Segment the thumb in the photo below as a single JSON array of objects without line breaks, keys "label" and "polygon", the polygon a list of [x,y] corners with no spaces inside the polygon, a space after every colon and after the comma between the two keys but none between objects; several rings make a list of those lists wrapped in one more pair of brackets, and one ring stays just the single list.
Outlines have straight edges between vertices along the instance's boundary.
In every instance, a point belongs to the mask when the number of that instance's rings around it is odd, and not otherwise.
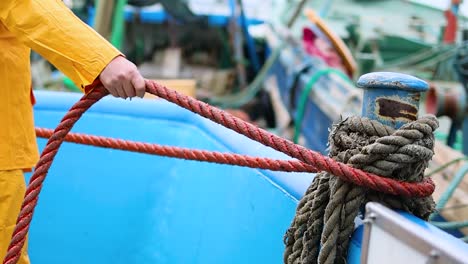
[{"label": "thumb", "polygon": [[136,95],[137,96],[141,98],[143,98],[146,91],[146,86],[144,78],[139,74],[136,74],[134,78],[133,78],[131,82],[134,87]]}]

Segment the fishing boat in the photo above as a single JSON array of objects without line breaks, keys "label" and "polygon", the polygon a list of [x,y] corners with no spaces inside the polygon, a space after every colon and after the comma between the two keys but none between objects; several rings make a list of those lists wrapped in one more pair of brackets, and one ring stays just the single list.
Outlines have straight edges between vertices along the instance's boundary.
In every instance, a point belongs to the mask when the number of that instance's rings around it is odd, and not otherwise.
[{"label": "fishing boat", "polygon": [[[351,50],[359,66],[360,74],[373,71],[397,69],[401,72],[411,73],[421,78],[428,79],[443,78],[447,80],[457,81],[456,76],[446,69],[443,74],[433,69],[439,64],[447,63],[458,45],[465,40],[464,34],[465,30],[463,26],[466,20],[466,10],[459,0],[435,1],[422,1],[418,0],[402,1],[376,1],[342,0],[326,1],[320,0],[310,2],[305,6],[314,10],[339,37],[343,39]],[[299,25],[307,18],[302,16],[298,21]]]},{"label": "fishing boat", "polygon": [[[289,173],[183,160],[72,143],[64,143],[55,159],[43,188],[30,230],[29,251],[34,263],[281,263],[285,248],[283,238],[295,215],[298,203],[315,177],[315,173]],[[328,154],[328,139],[332,125],[343,118],[361,114],[363,103],[362,90],[356,88],[354,78],[357,73],[357,64],[348,45],[312,8],[303,13],[299,39],[285,25],[266,25],[263,20],[249,20],[251,24],[260,26],[264,43],[256,47],[264,57],[261,69],[249,64],[252,75],[246,79],[251,84],[237,90],[210,90],[209,95],[196,93],[192,76],[182,81],[180,77],[180,52],[170,48],[165,51],[167,65],[179,70],[149,77],[190,96],[224,108],[249,109],[262,108],[274,113],[265,127],[276,134],[290,139],[324,155]],[[292,158],[155,96],[148,95],[146,99],[127,101],[106,97],[86,112],[72,132],[136,141],[289,160]],[[402,262],[427,263],[468,263],[468,246],[461,239],[465,234],[458,230],[449,233],[429,222],[402,211],[392,210],[378,203],[371,202],[366,205],[364,217],[356,219],[356,225],[348,248],[347,263],[397,263]],[[80,99],[81,94],[68,92],[36,91],[35,122],[38,127],[54,129],[71,106]],[[159,25],[169,17],[158,5],[142,9],[128,6],[120,19],[132,21],[130,14],[138,14],[140,18]],[[210,25],[227,26],[230,15],[216,16],[212,15],[207,17]],[[137,60],[145,57],[145,50],[137,45],[129,52]],[[140,64],[140,70],[159,72],[153,65]],[[44,149],[47,140],[38,137],[40,151]],[[238,74],[240,64],[231,64],[228,68]],[[245,119],[252,123],[258,111]],[[267,95],[267,100],[258,99],[260,92]],[[318,47],[320,40],[325,40],[325,49]],[[337,53],[333,56],[326,52],[331,47]],[[433,220],[439,223],[446,220],[444,216]],[[248,105],[253,99],[258,100],[254,107]]]},{"label": "fishing boat", "polygon": [[[64,143],[60,150],[45,182],[30,230],[29,247],[31,260],[37,263],[219,263],[281,263],[284,248],[283,236],[294,215],[297,204],[315,174],[308,173],[287,173],[189,161],[69,143]],[[284,155],[164,100],[134,100],[130,102],[112,98],[105,98],[92,107],[74,127],[73,132],[183,147],[230,152],[275,158],[291,159]],[[349,251],[348,263],[393,263],[397,260],[427,261],[435,251],[441,263],[468,263],[468,245],[426,222],[407,213],[393,211],[379,204],[367,204],[368,212],[378,215],[375,224],[365,226],[360,224],[355,231]],[[54,128],[72,105],[80,99],[80,95],[73,93],[38,91],[35,109],[35,122],[38,127]],[[40,149],[44,148],[46,141],[38,138]],[[360,262],[364,255],[368,262]]]}]

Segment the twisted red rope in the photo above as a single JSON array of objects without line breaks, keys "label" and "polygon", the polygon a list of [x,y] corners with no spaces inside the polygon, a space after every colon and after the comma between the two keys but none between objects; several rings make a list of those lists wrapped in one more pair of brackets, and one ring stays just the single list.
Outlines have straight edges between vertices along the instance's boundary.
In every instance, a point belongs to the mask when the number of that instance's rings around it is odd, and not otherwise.
[{"label": "twisted red rope", "polygon": [[[432,181],[428,179],[419,183],[407,183],[385,178],[356,169],[335,161],[318,153],[305,148],[292,142],[274,135],[253,125],[243,121],[221,110],[187,96],[178,93],[154,82],[146,80],[147,92],[158,96],[231,129],[263,144],[271,147],[303,162],[296,165],[304,166],[309,165],[313,171],[326,171],[355,184],[394,195],[424,197],[432,194],[435,187]],[[108,94],[104,88],[99,87],[86,95],[72,107],[50,137],[42,153],[33,175],[30,180],[7,253],[2,264],[17,264],[27,234],[42,185],[55,156],[60,146],[73,126],[83,114],[96,102]],[[149,149],[142,146],[134,146],[133,150],[144,152]],[[108,145],[102,140],[96,140],[97,144]],[[128,146],[121,145],[119,149],[127,149]],[[173,153],[182,153],[186,155],[185,151],[174,151]],[[75,135],[71,134],[67,138],[72,140]],[[242,163],[235,160],[236,165],[242,165]]]},{"label": "twisted red rope", "polygon": [[[65,138],[65,141],[81,144],[91,145],[99,147],[108,148],[157,155],[177,158],[223,164],[236,165],[245,167],[265,169],[275,171],[298,172],[317,172],[316,168],[312,166],[296,160],[282,160],[259,157],[255,157],[244,155],[192,149],[154,144],[145,143],[90,135],[75,133],[68,133]],[[36,137],[49,138],[53,135],[53,130],[42,128],[36,128]]]}]

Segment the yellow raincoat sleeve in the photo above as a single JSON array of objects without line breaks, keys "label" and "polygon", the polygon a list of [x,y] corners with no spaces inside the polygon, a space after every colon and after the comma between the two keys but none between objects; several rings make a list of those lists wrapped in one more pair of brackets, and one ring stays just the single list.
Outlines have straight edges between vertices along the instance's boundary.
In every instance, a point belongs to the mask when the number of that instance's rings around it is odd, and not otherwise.
[{"label": "yellow raincoat sleeve", "polygon": [[0,0],[0,20],[6,27],[11,32],[23,43],[44,57],[68,77],[73,80],[75,84],[83,89],[94,82],[106,65],[114,58],[122,54],[100,35],[74,15],[72,11],[60,0]]}]

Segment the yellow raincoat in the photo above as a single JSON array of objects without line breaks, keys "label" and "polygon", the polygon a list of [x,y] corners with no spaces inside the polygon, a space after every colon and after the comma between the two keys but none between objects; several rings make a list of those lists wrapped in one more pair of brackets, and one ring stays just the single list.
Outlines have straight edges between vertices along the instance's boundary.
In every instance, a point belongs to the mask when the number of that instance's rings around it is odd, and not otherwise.
[{"label": "yellow raincoat", "polygon": [[[38,152],[34,129],[32,104],[34,100],[31,89],[30,56],[30,49],[35,50],[73,80],[78,87],[84,88],[93,83],[108,63],[117,56],[121,55],[119,51],[79,19],[59,0],[0,0],[0,261],[3,260],[19,210],[25,190],[25,185],[22,171],[33,167],[38,160]],[[20,264],[29,263],[25,253],[20,260]]]}]

